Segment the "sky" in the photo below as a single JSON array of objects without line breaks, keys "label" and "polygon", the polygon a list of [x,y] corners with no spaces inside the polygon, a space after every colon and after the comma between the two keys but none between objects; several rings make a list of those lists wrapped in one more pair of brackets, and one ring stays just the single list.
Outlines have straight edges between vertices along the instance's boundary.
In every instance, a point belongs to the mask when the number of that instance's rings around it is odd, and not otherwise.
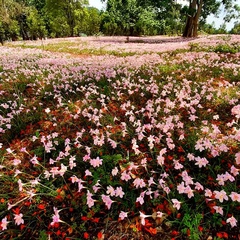
[{"label": "sky", "polygon": [[[218,28],[222,25],[224,21],[223,22],[223,18],[225,15],[223,11],[220,12],[222,13],[220,13],[218,18],[216,18],[216,17],[212,15],[207,18],[207,23],[212,24],[214,21],[214,27]],[[104,8],[104,4],[100,1],[102,0],[89,0],[89,2],[90,6],[91,6],[95,7],[99,9],[103,9]],[[237,20],[232,20],[231,22],[226,24],[227,30],[231,30],[234,25],[234,22]],[[236,3],[240,5],[240,0],[236,0],[238,1]]]},{"label": "sky", "polygon": [[105,6],[104,5],[101,1],[102,0],[89,0],[89,5],[95,7],[99,9],[101,9]]}]

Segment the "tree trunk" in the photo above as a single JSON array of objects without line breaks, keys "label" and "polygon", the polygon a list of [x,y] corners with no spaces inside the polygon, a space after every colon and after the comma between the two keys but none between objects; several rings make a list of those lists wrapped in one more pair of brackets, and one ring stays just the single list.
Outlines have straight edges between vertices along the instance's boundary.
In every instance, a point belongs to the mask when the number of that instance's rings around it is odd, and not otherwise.
[{"label": "tree trunk", "polygon": [[[188,15],[185,27],[183,34],[183,37],[197,37],[198,27],[199,18],[201,14],[203,2],[203,0],[194,0],[190,2],[189,9],[190,14]],[[192,12],[194,13],[191,13]]]}]

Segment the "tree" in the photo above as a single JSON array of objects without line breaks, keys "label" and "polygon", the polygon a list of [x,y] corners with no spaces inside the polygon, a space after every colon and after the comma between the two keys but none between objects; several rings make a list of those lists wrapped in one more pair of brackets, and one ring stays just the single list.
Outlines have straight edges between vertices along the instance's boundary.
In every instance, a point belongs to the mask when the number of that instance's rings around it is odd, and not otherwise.
[{"label": "tree", "polygon": [[108,0],[107,3],[106,7],[106,11],[103,16],[103,28],[106,33],[112,35],[123,35],[121,34],[128,35],[134,35],[136,34],[135,30],[135,26],[139,18],[140,13],[141,9],[139,8],[137,0]]},{"label": "tree", "polygon": [[76,23],[74,30],[75,35],[79,36],[83,34],[90,35],[98,34],[100,30],[101,19],[101,15],[99,10],[97,8],[91,7],[87,7],[81,10],[77,10],[75,11]]},{"label": "tree", "polygon": [[189,0],[189,4],[188,8],[186,12],[186,24],[183,33],[183,37],[196,37],[198,33],[199,24],[200,22],[205,23],[206,21],[207,16],[211,14],[218,14],[220,6],[224,7],[226,12],[228,12],[228,16],[227,14],[228,20],[225,21],[230,21],[234,16],[233,11],[234,13],[238,10],[238,6],[235,4],[236,0]]},{"label": "tree", "polygon": [[9,39],[16,40],[20,33],[20,27],[18,23],[18,18],[24,11],[23,6],[19,3],[13,0],[2,0],[0,6],[0,21],[1,35],[0,39],[3,44],[3,40]]},{"label": "tree", "polygon": [[49,24],[53,31],[54,33],[56,30],[56,36],[61,35],[61,31],[57,31],[59,30],[63,30],[63,35],[68,36],[74,36],[74,29],[76,25],[76,10],[81,11],[79,10],[83,10],[84,5],[88,4],[88,0],[46,0],[45,9],[46,15],[50,18],[50,22]]},{"label": "tree", "polygon": [[[236,0],[188,0],[188,6],[183,7],[183,11],[182,19],[186,18],[185,19],[185,27],[183,31],[183,37],[196,37],[198,32],[199,26],[200,24],[204,24],[208,15],[213,14],[217,14],[220,6],[223,6],[228,13],[227,20],[228,22],[239,10],[239,6],[235,4]],[[159,21],[165,22],[165,21],[169,16],[170,11],[172,11],[172,7],[177,5],[178,1],[176,0],[137,0],[137,5],[143,8],[151,6],[157,10],[159,14]],[[119,0],[101,0],[103,1],[112,2],[119,2]]]},{"label": "tree", "polygon": [[28,9],[28,13],[27,18],[26,20],[29,32],[30,38],[34,40],[35,40],[38,38],[42,38],[46,36],[47,34],[47,33],[46,29],[45,24],[42,18],[35,7],[30,7]]},{"label": "tree", "polygon": [[240,34],[240,22],[235,22],[233,27],[230,32],[232,34]]},{"label": "tree", "polygon": [[160,22],[157,20],[158,16],[158,12],[157,8],[145,3],[147,1],[141,2],[138,0],[108,0],[106,6],[106,11],[103,15],[102,26],[104,33],[111,35],[127,35],[127,36],[147,34],[147,35],[151,35],[159,33],[160,26]]}]

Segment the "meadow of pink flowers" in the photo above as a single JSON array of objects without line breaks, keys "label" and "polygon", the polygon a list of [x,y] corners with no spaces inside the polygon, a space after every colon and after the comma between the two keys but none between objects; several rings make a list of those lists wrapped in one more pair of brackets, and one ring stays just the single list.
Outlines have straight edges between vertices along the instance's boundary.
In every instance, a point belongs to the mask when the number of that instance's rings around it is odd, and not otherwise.
[{"label": "meadow of pink flowers", "polygon": [[[221,44],[230,45],[239,44],[240,36],[207,36],[191,39],[158,37],[148,38],[131,38],[127,43],[125,37],[92,37],[86,38],[52,39],[27,43],[30,47],[21,48],[15,43],[0,48],[0,167],[1,171],[0,180],[3,187],[0,193],[1,239],[17,238],[22,239],[31,236],[38,240],[42,236],[54,239],[103,238],[107,236],[106,225],[98,224],[100,218],[102,222],[110,221],[129,222],[134,226],[134,231],[143,231],[153,237],[166,231],[170,236],[182,239],[205,239],[210,236],[215,237],[227,236],[231,239],[236,239],[239,235],[240,206],[239,177],[240,153],[239,147],[240,135],[240,81],[240,53],[225,53],[210,51],[190,51],[192,46],[213,48]],[[129,52],[134,53],[124,57],[106,54],[102,55],[77,55],[61,52],[46,51],[37,47],[60,43],[62,41],[69,41],[69,46],[74,43],[72,48],[102,49],[109,51]]]}]

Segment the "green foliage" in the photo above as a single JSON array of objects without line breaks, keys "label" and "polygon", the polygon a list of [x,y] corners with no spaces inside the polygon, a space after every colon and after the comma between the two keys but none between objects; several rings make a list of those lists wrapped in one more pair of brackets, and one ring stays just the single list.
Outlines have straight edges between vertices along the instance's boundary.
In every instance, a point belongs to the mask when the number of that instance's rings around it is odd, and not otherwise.
[{"label": "green foliage", "polygon": [[79,10],[78,8],[74,13],[76,17],[76,26],[74,27],[74,31],[75,35],[80,36],[81,36],[81,34],[91,35],[95,35],[99,33],[100,32],[101,16],[99,10],[95,8],[86,8]]},{"label": "green foliage", "polygon": [[207,47],[205,46],[201,46],[200,44],[196,43],[190,43],[189,46],[190,47],[190,51],[194,51],[198,52],[203,51],[213,52],[220,53],[230,53],[232,54],[240,52],[240,47],[239,43],[235,42],[237,43],[228,44],[226,38],[226,43],[217,44],[216,46]]},{"label": "green foliage", "polygon": [[159,33],[160,23],[157,19],[157,15],[154,9],[148,8],[145,9],[144,8],[139,17],[138,23],[137,21],[136,26],[136,27],[141,34],[146,35],[156,35]]},{"label": "green foliage", "polygon": [[88,1],[84,0],[72,1],[60,0],[62,1],[50,0],[43,1],[35,0],[22,1],[10,0],[6,0],[0,7],[0,41],[2,44],[5,39],[17,40],[21,38],[24,40],[42,38],[46,37],[47,35],[51,37],[56,37],[77,36],[83,33],[90,35],[99,34],[101,18],[100,13],[96,8],[87,8]]},{"label": "green foliage", "polygon": [[48,239],[48,235],[47,235],[46,231],[42,230],[44,231],[40,231],[39,235],[38,240],[47,240]]},{"label": "green foliage", "polygon": [[43,20],[41,16],[39,14],[36,8],[29,8],[29,14],[27,17],[27,23],[30,35],[32,39],[42,38],[46,36],[47,35],[47,31]]},{"label": "green foliage", "polygon": [[[155,1],[151,0],[105,0],[106,4],[106,11],[100,11],[96,8],[88,7],[88,0],[46,0],[42,1],[38,0],[27,0],[23,1],[17,0],[5,0],[0,7],[0,41],[3,45],[3,40],[16,40],[21,39],[25,40],[43,38],[47,36],[54,37],[61,37],[93,35],[98,35],[101,33],[108,35],[158,35],[162,34],[171,35],[181,35],[185,25],[189,16],[194,18],[194,24],[189,24],[185,26],[188,32],[193,32],[187,28],[199,26],[201,31],[205,33],[226,33],[226,26],[224,23],[218,30],[209,25],[205,25],[207,17],[211,14],[217,14],[221,1],[228,11],[226,18],[226,22],[230,21],[233,17],[237,18],[240,8],[231,1],[227,1],[207,0],[201,10],[199,4],[194,5],[194,1],[190,1],[191,7],[178,4],[172,0]],[[237,23],[230,33],[239,34]]]},{"label": "green foliage", "polygon": [[200,232],[198,228],[200,225],[201,221],[203,218],[202,214],[197,213],[196,215],[191,215],[187,213],[186,213],[183,218],[181,223],[183,226],[182,233],[190,235],[188,236],[189,238],[187,239],[193,240],[197,240],[201,239],[201,237],[202,233]]},{"label": "green foliage", "polygon": [[232,34],[240,34],[240,22],[236,22],[230,32]]}]

